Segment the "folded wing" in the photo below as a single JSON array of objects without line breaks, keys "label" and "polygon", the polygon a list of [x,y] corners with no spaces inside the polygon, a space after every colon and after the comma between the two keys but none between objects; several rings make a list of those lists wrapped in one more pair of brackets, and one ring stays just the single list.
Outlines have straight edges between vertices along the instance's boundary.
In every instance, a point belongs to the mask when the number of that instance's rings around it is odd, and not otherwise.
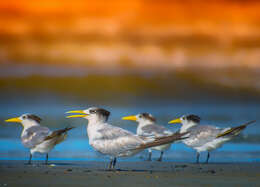
[{"label": "folded wing", "polygon": [[22,137],[21,137],[23,145],[28,148],[33,148],[44,141],[45,139],[51,132],[47,127],[38,126],[34,126],[25,130],[25,134],[24,132]]},{"label": "folded wing", "polygon": [[149,125],[147,125],[141,128],[141,133],[138,135],[145,136],[153,136],[155,137],[168,136],[172,134],[173,134],[173,133],[164,127],[159,125],[151,124]]}]

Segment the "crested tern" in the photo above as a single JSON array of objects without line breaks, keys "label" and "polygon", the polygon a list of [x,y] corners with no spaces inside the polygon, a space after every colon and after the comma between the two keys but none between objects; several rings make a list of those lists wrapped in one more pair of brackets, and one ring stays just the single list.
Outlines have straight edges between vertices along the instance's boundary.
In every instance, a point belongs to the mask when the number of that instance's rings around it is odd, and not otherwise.
[{"label": "crested tern", "polygon": [[110,163],[108,168],[109,170],[114,169],[115,165],[116,165],[117,157],[129,157],[134,155],[138,153],[147,148],[161,145],[174,142],[174,141],[182,139],[182,137],[188,133],[182,133],[174,134],[169,136],[154,138],[156,137],[150,138],[144,137],[136,135],[131,132],[115,126],[111,125],[107,123],[108,117],[109,119],[110,112],[104,109],[95,107],[92,107],[85,110],[70,111],[66,113],[78,113],[78,115],[71,115],[66,118],[76,118],[74,117],[84,118],[88,120],[87,132],[89,139],[89,144],[97,151],[105,155],[109,155],[111,159]]},{"label": "crested tern", "polygon": [[30,149],[30,155],[29,159],[28,164],[31,164],[32,157],[35,152],[40,152],[38,153],[46,154],[45,164],[47,165],[48,163],[48,154],[55,146],[56,145],[60,143],[65,139],[67,135],[67,131],[68,131],[75,127],[72,127],[66,128],[54,131],[52,131],[48,128],[40,125],[41,119],[41,118],[33,114],[24,114],[19,117],[8,119],[4,121],[9,122],[14,122],[21,123],[23,127],[23,129],[21,135],[21,139],[22,143],[25,147]]},{"label": "crested tern", "polygon": [[226,142],[230,140],[239,134],[244,129],[250,124],[254,123],[256,121],[251,121],[246,123],[239,126],[234,127],[220,128],[215,126],[207,125],[200,125],[200,120],[201,120],[199,116],[194,115],[190,114],[192,115],[185,115],[177,119],[172,120],[168,123],[181,123],[182,125],[179,133],[183,133],[189,131],[188,136],[190,137],[189,138],[182,140],[184,144],[196,150],[197,154],[196,161],[196,163],[200,163],[199,162],[200,153],[206,151],[208,152],[207,156],[206,163],[208,163],[210,156],[210,151],[214,150],[220,147]]},{"label": "crested tern", "polygon": [[[135,115],[131,116],[127,116],[122,118],[124,120],[130,120],[138,122],[137,133],[137,135],[141,136],[150,137],[157,137],[168,136],[173,134],[173,132],[172,132],[166,128],[160,125],[158,125],[157,126],[155,117],[148,113],[142,113]],[[152,154],[152,150],[156,150],[160,151],[160,156],[157,161],[162,161],[162,159],[164,151],[169,149],[171,145],[172,144],[163,144],[165,145],[155,146],[157,147],[152,147],[148,149],[149,153],[148,161],[151,161]]]}]

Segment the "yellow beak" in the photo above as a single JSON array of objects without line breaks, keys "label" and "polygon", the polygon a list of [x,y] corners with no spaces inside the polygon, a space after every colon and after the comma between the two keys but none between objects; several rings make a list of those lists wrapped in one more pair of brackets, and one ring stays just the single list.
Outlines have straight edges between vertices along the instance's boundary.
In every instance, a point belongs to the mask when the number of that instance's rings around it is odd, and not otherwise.
[{"label": "yellow beak", "polygon": [[19,117],[15,117],[17,118],[11,118],[4,121],[7,122],[16,122],[21,123],[22,121],[23,120],[19,119]]},{"label": "yellow beak", "polygon": [[88,114],[87,114],[82,110],[76,110],[72,111],[69,111],[65,113],[80,113],[77,115],[72,115],[65,117],[68,118],[82,118],[88,116]]},{"label": "yellow beak", "polygon": [[169,124],[174,123],[181,123],[181,119],[179,118],[177,119],[175,119],[168,122]]},{"label": "yellow beak", "polygon": [[73,113],[86,114],[83,110],[75,110],[66,112],[67,113]]},{"label": "yellow beak", "polygon": [[135,116],[125,116],[127,117],[123,117],[122,120],[128,120],[137,121],[137,117]]}]

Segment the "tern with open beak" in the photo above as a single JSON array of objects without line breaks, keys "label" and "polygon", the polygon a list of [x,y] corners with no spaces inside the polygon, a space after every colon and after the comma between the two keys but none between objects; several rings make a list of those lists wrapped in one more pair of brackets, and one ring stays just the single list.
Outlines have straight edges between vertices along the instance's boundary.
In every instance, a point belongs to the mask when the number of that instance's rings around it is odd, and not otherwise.
[{"label": "tern with open beak", "polygon": [[12,122],[21,123],[23,127],[23,130],[21,134],[21,139],[22,143],[25,147],[30,149],[30,155],[29,159],[28,164],[31,164],[31,160],[34,153],[37,152],[44,154],[46,154],[46,158],[45,163],[47,166],[48,162],[48,154],[54,147],[65,139],[67,135],[67,131],[71,130],[74,127],[66,128],[54,131],[50,131],[49,128],[41,126],[40,124],[41,120],[42,119],[33,114],[24,114],[19,117],[13,118],[4,121],[8,122]]},{"label": "tern with open beak", "polygon": [[116,157],[129,157],[134,155],[147,148],[161,145],[174,142],[174,141],[179,140],[187,133],[180,133],[168,136],[157,138],[151,138],[143,137],[136,135],[131,132],[115,126],[111,125],[107,123],[108,117],[109,119],[110,112],[106,110],[101,108],[92,107],[85,110],[70,111],[66,113],[78,113],[78,115],[67,116],[67,118],[73,118],[77,117],[84,118],[88,120],[87,132],[89,139],[89,144],[97,151],[105,155],[110,155],[111,159],[108,169],[114,169],[116,162]]},{"label": "tern with open beak", "polygon": [[226,142],[230,140],[239,134],[244,129],[250,124],[254,123],[256,121],[251,121],[236,127],[219,128],[215,126],[205,125],[200,125],[200,117],[199,117],[195,115],[185,115],[177,119],[171,121],[168,123],[181,123],[182,125],[179,133],[183,133],[189,131],[190,133],[188,134],[189,138],[182,140],[184,144],[196,150],[197,152],[197,158],[196,163],[199,163],[199,157],[201,152],[206,151],[208,152],[206,162],[207,164],[210,157],[210,151],[214,150],[220,147]]},{"label": "tern with open beak", "polygon": [[[130,120],[138,122],[137,133],[137,135],[147,137],[157,137],[168,136],[173,134],[174,133],[164,127],[156,124],[156,120],[151,114],[147,113],[141,113],[136,115],[123,117],[122,120]],[[155,146],[157,147],[152,147],[148,149],[149,153],[148,161],[151,161],[152,154],[152,150],[157,150],[161,152],[160,155],[160,156],[157,161],[162,161],[162,159],[164,151],[169,149],[171,145],[172,144],[163,144],[165,145]]]}]

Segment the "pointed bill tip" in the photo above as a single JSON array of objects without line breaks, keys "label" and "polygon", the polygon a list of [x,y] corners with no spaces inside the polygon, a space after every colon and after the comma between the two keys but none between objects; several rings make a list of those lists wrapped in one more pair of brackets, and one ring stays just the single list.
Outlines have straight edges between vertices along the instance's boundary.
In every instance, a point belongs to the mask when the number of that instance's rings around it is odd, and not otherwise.
[{"label": "pointed bill tip", "polygon": [[125,117],[120,118],[123,120],[128,120],[137,121],[137,117],[135,116],[127,116]]},{"label": "pointed bill tip", "polygon": [[7,122],[14,122],[21,123],[22,121],[23,120],[19,119],[19,117],[15,117],[17,118],[11,118],[4,121]]},{"label": "pointed bill tip", "polygon": [[181,119],[179,118],[177,119],[175,119],[168,122],[168,124],[179,123],[181,123]]}]

